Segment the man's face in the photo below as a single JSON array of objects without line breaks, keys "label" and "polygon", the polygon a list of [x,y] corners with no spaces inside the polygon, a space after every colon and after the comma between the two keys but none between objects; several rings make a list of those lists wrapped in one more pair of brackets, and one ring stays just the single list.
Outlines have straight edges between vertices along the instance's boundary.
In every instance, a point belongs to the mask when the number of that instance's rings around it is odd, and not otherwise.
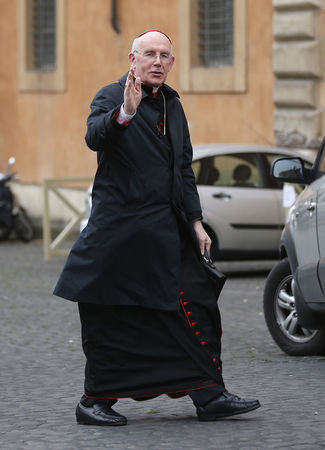
[{"label": "man's face", "polygon": [[174,58],[171,54],[171,44],[167,37],[158,32],[149,32],[139,38],[137,49],[134,53],[129,53],[130,68],[134,69],[135,75],[141,78],[141,82],[145,85],[153,87],[159,87],[165,82],[166,78],[174,63]]}]

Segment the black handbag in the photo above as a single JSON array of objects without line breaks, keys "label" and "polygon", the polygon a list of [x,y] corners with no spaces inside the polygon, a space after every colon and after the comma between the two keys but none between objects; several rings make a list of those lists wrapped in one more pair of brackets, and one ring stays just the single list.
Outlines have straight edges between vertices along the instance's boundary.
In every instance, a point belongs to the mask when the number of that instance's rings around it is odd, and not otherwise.
[{"label": "black handbag", "polygon": [[202,257],[202,263],[205,270],[209,278],[210,278],[214,285],[216,290],[217,298],[218,298],[222,290],[227,278],[222,272],[218,271],[210,257],[209,253],[206,250],[204,254]]}]

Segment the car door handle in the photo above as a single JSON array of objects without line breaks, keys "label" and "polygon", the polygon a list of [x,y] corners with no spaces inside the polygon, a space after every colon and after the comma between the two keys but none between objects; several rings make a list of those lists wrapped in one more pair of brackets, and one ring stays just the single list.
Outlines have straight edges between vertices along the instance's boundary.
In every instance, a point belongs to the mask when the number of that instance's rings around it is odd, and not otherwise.
[{"label": "car door handle", "polygon": [[315,210],[316,206],[316,202],[310,201],[307,207],[307,210],[311,212]]},{"label": "car door handle", "polygon": [[213,198],[224,199],[230,199],[231,197],[231,195],[227,194],[224,192],[219,192],[221,193],[213,194],[212,196]]}]

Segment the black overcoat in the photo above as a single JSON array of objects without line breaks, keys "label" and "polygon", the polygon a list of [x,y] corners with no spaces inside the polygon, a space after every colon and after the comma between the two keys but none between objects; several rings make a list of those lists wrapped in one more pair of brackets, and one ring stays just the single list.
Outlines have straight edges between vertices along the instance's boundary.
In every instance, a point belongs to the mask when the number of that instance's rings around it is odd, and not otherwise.
[{"label": "black overcoat", "polygon": [[127,74],[116,83],[106,86],[97,93],[91,105],[91,113],[88,119],[86,141],[89,147],[98,153],[98,167],[94,181],[92,211],[88,224],[74,244],[53,294],[73,301],[111,305],[134,305],[165,310],[179,310],[180,272],[180,246],[179,221],[185,223],[201,216],[201,209],[192,168],[192,150],[187,123],[177,92],[165,84],[162,88],[166,100],[168,141],[158,131],[159,111],[153,107],[154,98],[143,89],[141,102],[134,117],[128,126],[118,124],[115,117],[123,101],[124,88]]}]

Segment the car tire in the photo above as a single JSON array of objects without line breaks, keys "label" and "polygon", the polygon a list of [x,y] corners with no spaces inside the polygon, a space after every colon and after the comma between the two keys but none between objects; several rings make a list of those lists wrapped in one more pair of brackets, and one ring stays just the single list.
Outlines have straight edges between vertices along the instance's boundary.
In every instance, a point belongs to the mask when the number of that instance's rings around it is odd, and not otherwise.
[{"label": "car tire", "polygon": [[293,356],[303,356],[310,355],[325,354],[325,329],[317,330],[311,330],[301,327],[298,323],[294,297],[292,291],[292,281],[293,279],[288,259],[287,257],[276,264],[271,271],[267,278],[264,291],[264,310],[265,320],[270,333],[277,345],[286,353]]}]

